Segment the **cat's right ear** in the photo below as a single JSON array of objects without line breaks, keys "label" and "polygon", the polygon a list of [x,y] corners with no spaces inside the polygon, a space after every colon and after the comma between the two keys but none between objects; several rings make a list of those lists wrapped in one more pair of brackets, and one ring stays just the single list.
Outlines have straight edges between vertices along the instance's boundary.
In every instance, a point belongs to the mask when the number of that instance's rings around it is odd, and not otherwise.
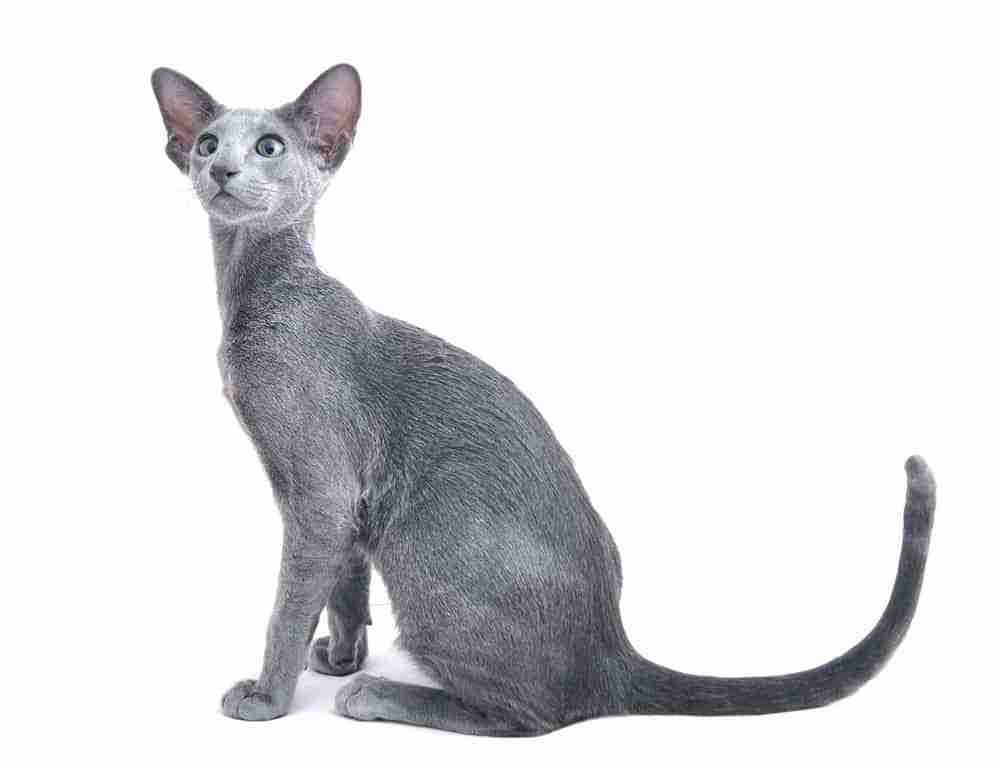
[{"label": "cat's right ear", "polygon": [[309,85],[296,101],[282,108],[282,112],[298,123],[310,144],[319,152],[324,170],[333,171],[338,168],[352,145],[361,108],[361,83],[357,70],[349,64],[339,64],[325,71]]},{"label": "cat's right ear", "polygon": [[157,68],[152,74],[151,82],[168,135],[166,154],[183,173],[188,174],[190,152],[200,131],[224,109],[207,92],[182,74],[167,68]]}]

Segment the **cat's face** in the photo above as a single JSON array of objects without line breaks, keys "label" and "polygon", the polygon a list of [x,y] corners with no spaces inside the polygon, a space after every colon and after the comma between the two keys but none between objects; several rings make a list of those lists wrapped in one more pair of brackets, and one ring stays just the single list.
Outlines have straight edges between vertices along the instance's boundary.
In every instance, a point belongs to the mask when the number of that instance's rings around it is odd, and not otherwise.
[{"label": "cat's face", "polygon": [[318,200],[329,180],[331,174],[321,172],[315,153],[299,135],[295,127],[284,122],[272,111],[238,109],[223,112],[221,116],[205,126],[196,138],[190,156],[188,174],[196,194],[210,216],[228,223],[239,223],[256,219],[266,219],[277,224],[293,221]]},{"label": "cat's face", "polygon": [[323,74],[295,101],[275,110],[229,109],[214,101],[204,90],[173,70],[159,69],[153,73],[153,86],[168,133],[167,156],[188,176],[201,203],[214,221],[231,225],[259,223],[271,228],[292,224],[316,203],[351,146],[360,109],[360,83],[356,71],[348,65],[338,65]]}]

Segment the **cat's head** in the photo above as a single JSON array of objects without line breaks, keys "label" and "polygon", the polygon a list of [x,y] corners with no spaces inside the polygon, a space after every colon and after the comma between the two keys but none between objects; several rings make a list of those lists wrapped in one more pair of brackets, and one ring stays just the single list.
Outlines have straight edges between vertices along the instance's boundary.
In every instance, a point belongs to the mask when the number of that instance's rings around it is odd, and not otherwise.
[{"label": "cat's head", "polygon": [[355,68],[343,63],[324,72],[294,101],[276,109],[230,109],[215,101],[206,91],[180,73],[162,67],[152,73],[152,84],[168,135],[166,154],[191,181],[198,197],[211,218],[226,224],[256,223],[278,225],[295,222],[316,203],[351,147],[360,113],[361,95],[360,80]]}]

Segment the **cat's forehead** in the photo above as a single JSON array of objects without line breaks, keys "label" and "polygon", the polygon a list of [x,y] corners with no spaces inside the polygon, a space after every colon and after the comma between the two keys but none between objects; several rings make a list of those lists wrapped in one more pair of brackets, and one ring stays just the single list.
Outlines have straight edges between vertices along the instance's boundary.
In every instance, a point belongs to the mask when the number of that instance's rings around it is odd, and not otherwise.
[{"label": "cat's forehead", "polygon": [[283,123],[273,110],[242,108],[227,110],[208,126],[205,130],[220,135],[239,135],[247,133],[257,133],[281,130]]}]

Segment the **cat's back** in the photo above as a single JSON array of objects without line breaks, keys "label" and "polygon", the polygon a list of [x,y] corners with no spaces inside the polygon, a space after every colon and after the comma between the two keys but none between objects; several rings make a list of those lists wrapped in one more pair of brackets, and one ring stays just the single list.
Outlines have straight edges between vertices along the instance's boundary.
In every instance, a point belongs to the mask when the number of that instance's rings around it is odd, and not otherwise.
[{"label": "cat's back", "polygon": [[559,465],[570,462],[545,420],[531,402],[511,380],[474,355],[422,329],[391,317],[376,314],[373,328],[370,361],[365,367],[373,388],[392,409],[394,420],[390,426],[398,438],[406,440],[414,451],[438,452],[464,449],[474,460],[476,446],[489,447],[484,458],[506,453],[521,456],[525,454]]},{"label": "cat's back", "polygon": [[541,414],[515,384],[479,358],[429,333],[404,322],[379,315],[371,349],[373,363],[362,367],[371,399],[383,413],[384,455],[390,469],[388,495],[397,514],[401,510],[419,526],[433,516],[439,525],[462,526],[477,521],[485,523],[497,538],[510,531],[548,541],[573,559],[583,554],[569,545],[579,542],[586,551],[594,544],[603,547],[610,538],[588,498],[571,461]]}]

